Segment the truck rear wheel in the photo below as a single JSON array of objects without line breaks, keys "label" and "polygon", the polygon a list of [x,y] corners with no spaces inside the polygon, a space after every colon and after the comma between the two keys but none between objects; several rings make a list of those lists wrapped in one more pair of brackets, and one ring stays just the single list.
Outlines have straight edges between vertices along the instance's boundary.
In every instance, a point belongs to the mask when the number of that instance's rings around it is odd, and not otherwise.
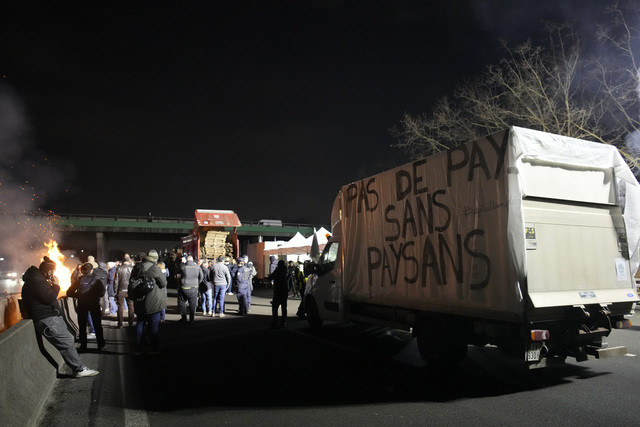
[{"label": "truck rear wheel", "polygon": [[449,368],[454,367],[463,360],[467,352],[467,345],[463,343],[457,343],[451,333],[445,325],[439,318],[433,317],[427,317],[420,321],[416,329],[416,336],[418,349],[422,357],[430,366],[442,368],[445,367]]},{"label": "truck rear wheel", "polygon": [[311,329],[316,330],[322,326],[323,322],[319,315],[319,311],[315,299],[310,295],[305,295],[304,298],[304,303],[307,321]]}]

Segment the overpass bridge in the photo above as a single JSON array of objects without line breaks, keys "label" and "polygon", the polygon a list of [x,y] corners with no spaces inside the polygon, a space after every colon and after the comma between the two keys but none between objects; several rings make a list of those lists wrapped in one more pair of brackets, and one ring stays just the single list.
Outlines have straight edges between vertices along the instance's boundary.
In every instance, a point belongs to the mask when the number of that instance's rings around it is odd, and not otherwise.
[{"label": "overpass bridge", "polygon": [[[61,233],[60,246],[64,249],[72,249],[80,253],[94,254],[101,260],[120,258],[125,252],[132,253],[145,252],[152,248],[163,251],[172,249],[181,245],[181,237],[190,233],[194,225],[194,218],[178,218],[145,216],[95,215],[57,214],[53,217],[40,217],[42,222],[47,221],[51,222],[52,227]],[[241,252],[245,253],[246,245],[266,240],[287,240],[299,232],[307,237],[313,233],[313,226],[306,224],[284,224],[280,226],[265,225],[254,222],[241,220],[242,226],[237,229]],[[232,231],[231,227],[224,231]]]}]

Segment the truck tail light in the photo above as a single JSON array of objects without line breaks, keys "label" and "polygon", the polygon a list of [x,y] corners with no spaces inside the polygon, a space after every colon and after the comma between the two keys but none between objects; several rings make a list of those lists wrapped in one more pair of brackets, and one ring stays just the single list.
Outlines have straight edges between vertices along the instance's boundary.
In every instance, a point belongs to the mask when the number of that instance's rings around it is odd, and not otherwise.
[{"label": "truck tail light", "polygon": [[532,342],[549,340],[548,339],[550,338],[550,334],[548,330],[531,330],[530,333],[530,339]]},{"label": "truck tail light", "polygon": [[622,320],[616,321],[614,327],[616,329],[626,329],[631,327],[631,321],[628,319],[624,319]]}]

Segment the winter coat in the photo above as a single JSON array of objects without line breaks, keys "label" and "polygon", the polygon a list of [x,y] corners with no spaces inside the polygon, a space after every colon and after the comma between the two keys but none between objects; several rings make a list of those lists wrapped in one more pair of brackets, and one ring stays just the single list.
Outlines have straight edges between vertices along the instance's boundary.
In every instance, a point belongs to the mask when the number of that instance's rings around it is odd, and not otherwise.
[{"label": "winter coat", "polygon": [[40,320],[51,317],[59,316],[62,312],[57,299],[60,290],[60,286],[51,284],[37,267],[31,266],[24,274],[22,278],[24,282],[21,296],[25,310],[30,318],[36,320]]},{"label": "winter coat", "polygon": [[105,286],[101,279],[102,274],[93,272],[82,276],[73,282],[67,291],[67,296],[78,299],[78,305],[81,306],[86,307],[98,304],[101,297],[103,297],[105,292]]},{"label": "winter coat", "polygon": [[245,266],[241,266],[236,269],[233,277],[235,284],[237,287],[238,291],[242,291],[251,288],[252,269]]},{"label": "winter coat", "polygon": [[114,290],[115,294],[121,291],[127,291],[129,284],[130,277],[133,266],[129,263],[125,263],[117,267],[114,279]]},{"label": "winter coat", "polygon": [[276,256],[272,255],[270,257],[270,274],[274,272],[277,267],[278,261],[279,261]]},{"label": "winter coat", "polygon": [[157,313],[167,307],[164,289],[167,285],[167,279],[165,275],[156,263],[147,260],[142,262],[139,268],[143,271],[150,277],[154,279],[156,285],[152,291],[141,301],[134,301],[135,311],[136,315],[145,315]]},{"label": "winter coat", "polygon": [[203,265],[199,267],[202,269],[203,276],[201,284],[203,289],[204,290],[211,290],[213,285],[212,284],[210,276],[210,270],[208,266]]},{"label": "winter coat", "polygon": [[273,280],[274,284],[274,298],[279,297],[286,297],[293,286],[294,280],[292,276],[286,267],[281,268],[276,268],[268,277],[269,280]]},{"label": "winter coat", "polygon": [[200,283],[203,279],[203,273],[201,268],[193,261],[187,261],[187,263],[183,264],[181,268],[182,276],[181,283],[182,281],[181,287],[186,289],[187,288],[197,288]]}]

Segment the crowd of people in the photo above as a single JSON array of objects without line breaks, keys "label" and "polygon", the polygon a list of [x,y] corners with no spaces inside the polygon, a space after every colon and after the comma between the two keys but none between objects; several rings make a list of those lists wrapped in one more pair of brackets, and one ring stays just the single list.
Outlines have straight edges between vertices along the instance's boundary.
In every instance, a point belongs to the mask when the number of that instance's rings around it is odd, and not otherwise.
[{"label": "crowd of people", "polygon": [[[166,254],[161,258],[156,250],[133,257],[126,253],[121,261],[96,262],[95,257],[88,256],[87,261],[78,265],[71,275],[71,285],[67,291],[67,296],[76,299],[80,347],[75,347],[75,339],[66,326],[57,298],[60,287],[54,272],[57,264],[45,256],[39,267],[32,266],[24,273],[22,296],[26,313],[34,321],[37,331],[59,350],[65,362],[72,370],[75,377],[93,376],[99,373],[83,365],[78,354],[86,351],[88,339],[96,339],[98,352],[106,347],[102,323],[103,314],[117,317],[117,328],[125,327],[125,311],[127,325],[135,328],[134,354],[142,354],[147,344],[150,355],[159,353],[159,328],[166,318],[168,285],[176,285],[180,323],[193,323],[197,310],[206,316],[225,317],[225,297],[236,294],[238,302],[238,316],[247,316],[250,312],[254,278],[258,273],[246,255],[233,260],[221,256],[213,260],[201,259],[196,263],[193,257]],[[273,287],[272,312],[272,328],[286,327],[287,315],[287,302],[289,294],[300,296],[304,295],[305,276],[296,264],[271,257],[269,280]],[[302,299],[296,315],[304,318]]]}]

